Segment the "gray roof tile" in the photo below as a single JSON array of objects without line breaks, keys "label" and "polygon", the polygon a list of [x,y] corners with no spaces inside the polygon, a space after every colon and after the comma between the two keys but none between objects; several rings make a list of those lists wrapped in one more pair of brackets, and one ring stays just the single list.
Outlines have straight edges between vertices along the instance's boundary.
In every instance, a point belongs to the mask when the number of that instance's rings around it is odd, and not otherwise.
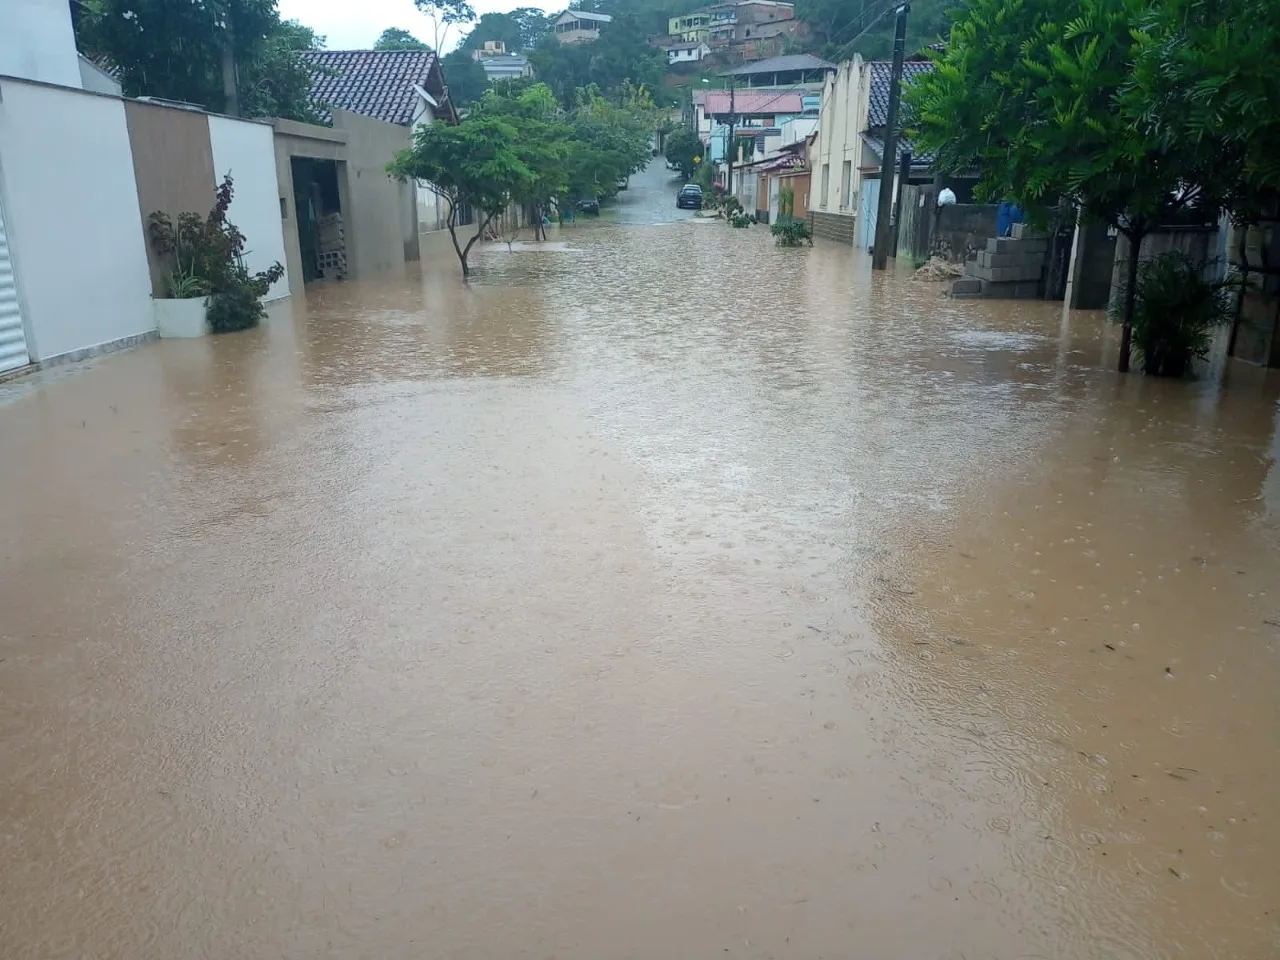
[{"label": "gray roof tile", "polygon": [[[870,73],[868,117],[867,122],[868,129],[883,128],[887,123],[888,105],[892,71],[892,63],[888,61],[873,61],[868,65]],[[907,86],[918,76],[934,69],[933,61],[905,61],[903,65],[903,87]]]},{"label": "gray roof tile", "polygon": [[407,126],[412,122],[418,98],[413,86],[420,85],[426,90],[436,56],[431,50],[379,51],[362,50],[344,51],[305,51],[302,56],[308,64],[321,68],[313,72],[311,95],[313,102],[328,120],[328,108],[338,108],[387,122]]}]

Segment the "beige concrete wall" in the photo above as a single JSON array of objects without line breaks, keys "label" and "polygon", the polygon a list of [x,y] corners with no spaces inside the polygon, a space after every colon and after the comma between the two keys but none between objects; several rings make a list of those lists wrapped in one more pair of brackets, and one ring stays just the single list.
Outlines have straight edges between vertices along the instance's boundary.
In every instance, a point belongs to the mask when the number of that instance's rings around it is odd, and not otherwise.
[{"label": "beige concrete wall", "polygon": [[336,109],[333,113],[333,129],[346,134],[346,196],[343,200],[350,276],[363,278],[402,270],[406,259],[418,259],[416,190],[412,185],[399,183],[387,176],[386,167],[397,151],[410,146],[410,129]]},{"label": "beige concrete wall", "polygon": [[[204,217],[213,205],[216,186],[207,116],[201,113],[126,99],[124,108],[132,154],[140,212],[145,232],[147,219],[153,211],[162,210],[175,220],[182,212],[195,212]],[[171,266],[161,261],[147,242],[147,253],[154,295],[165,296],[164,279]]]}]

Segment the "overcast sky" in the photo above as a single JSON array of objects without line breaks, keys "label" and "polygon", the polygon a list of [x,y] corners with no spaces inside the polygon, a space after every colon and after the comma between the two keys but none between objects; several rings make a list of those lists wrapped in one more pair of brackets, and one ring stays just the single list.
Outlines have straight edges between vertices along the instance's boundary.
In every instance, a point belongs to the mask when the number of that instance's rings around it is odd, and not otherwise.
[{"label": "overcast sky", "polygon": [[[297,20],[324,36],[329,49],[368,49],[385,28],[395,27],[407,30],[419,39],[431,45],[433,36],[432,20],[415,7],[413,0],[278,0],[281,18]],[[477,15],[489,12],[505,12],[521,6],[530,6],[553,9],[545,4],[520,0],[471,0]],[[443,45],[446,53],[455,46],[465,29],[452,27]]]}]

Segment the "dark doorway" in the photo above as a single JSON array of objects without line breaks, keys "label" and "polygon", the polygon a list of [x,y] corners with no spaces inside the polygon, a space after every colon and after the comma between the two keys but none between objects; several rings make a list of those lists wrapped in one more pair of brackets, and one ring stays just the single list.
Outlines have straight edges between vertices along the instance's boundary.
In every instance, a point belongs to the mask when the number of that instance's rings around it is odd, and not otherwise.
[{"label": "dark doorway", "polygon": [[[322,278],[321,257],[326,251],[321,247],[332,246],[332,215],[341,215],[337,161],[302,157],[291,157],[291,164],[298,235],[304,283]],[[343,251],[343,273],[345,273],[345,251]],[[322,236],[322,225],[326,225],[325,230],[326,236]]]}]

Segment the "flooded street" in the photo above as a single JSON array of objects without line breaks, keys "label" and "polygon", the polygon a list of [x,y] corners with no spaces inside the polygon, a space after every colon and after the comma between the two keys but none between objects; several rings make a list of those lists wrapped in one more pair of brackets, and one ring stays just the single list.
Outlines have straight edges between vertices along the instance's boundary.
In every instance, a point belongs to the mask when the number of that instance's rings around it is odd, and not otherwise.
[{"label": "flooded street", "polygon": [[247,333],[155,345],[0,385],[0,956],[42,958],[788,958],[952,960],[1264,958],[1280,955],[1280,377],[1232,366],[1224,382],[1170,383],[1112,374],[1116,345],[1104,317],[1042,302],[944,301],[937,285],[872,274],[866,254],[833,244],[778,250],[764,227],[736,231],[674,210],[674,187],[655,165],[603,217],[554,232],[548,252],[478,251],[466,286],[449,251],[400,278],[314,288]]}]

